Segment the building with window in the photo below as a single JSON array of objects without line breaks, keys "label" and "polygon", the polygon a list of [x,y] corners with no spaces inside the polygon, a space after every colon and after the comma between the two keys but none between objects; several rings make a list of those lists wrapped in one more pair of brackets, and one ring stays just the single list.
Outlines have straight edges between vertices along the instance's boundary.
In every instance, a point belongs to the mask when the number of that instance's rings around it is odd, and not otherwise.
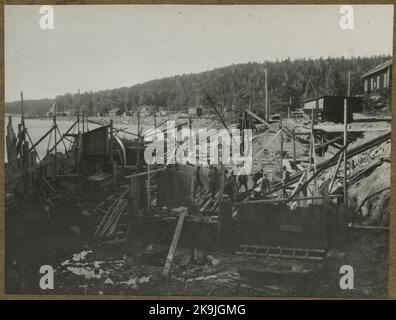
[{"label": "building with window", "polygon": [[362,76],[364,93],[365,103],[371,108],[379,109],[385,107],[390,107],[391,92],[392,78],[392,59],[390,59],[374,67],[366,72]]},{"label": "building with window", "polygon": [[378,65],[364,73],[361,78],[363,79],[364,89],[364,93],[367,94],[378,92],[382,89],[386,90],[391,88],[392,61],[392,59],[390,59],[379,65]]},{"label": "building with window", "polygon": [[304,102],[303,111],[306,114],[310,117],[313,113],[315,118],[322,122],[327,122],[342,123],[344,120],[344,106],[346,100],[348,108],[347,122],[351,122],[353,119],[353,113],[357,113],[362,112],[362,97],[332,96],[321,96],[316,98],[308,100]]},{"label": "building with window", "polygon": [[123,113],[123,111],[119,108],[114,108],[110,109],[108,113],[110,118],[111,116],[112,118],[117,116],[121,116]]}]

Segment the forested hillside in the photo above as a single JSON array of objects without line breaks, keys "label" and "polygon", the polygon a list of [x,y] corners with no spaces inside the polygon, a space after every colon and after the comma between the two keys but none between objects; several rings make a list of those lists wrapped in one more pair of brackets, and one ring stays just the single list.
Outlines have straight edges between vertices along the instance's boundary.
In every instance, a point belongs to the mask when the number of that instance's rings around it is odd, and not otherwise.
[{"label": "forested hillside", "polygon": [[[136,110],[139,106],[146,105],[161,107],[170,110],[183,110],[190,106],[200,105],[207,106],[206,95],[210,95],[212,99],[228,107],[239,108],[247,107],[250,101],[253,110],[263,110],[265,101],[265,68],[268,75],[268,90],[269,102],[272,113],[285,110],[291,98],[293,108],[299,107],[305,99],[318,95],[345,95],[347,88],[347,73],[351,71],[351,95],[362,94],[363,84],[360,77],[365,71],[389,58],[389,56],[374,56],[372,57],[360,57],[348,59],[340,58],[284,60],[275,62],[238,64],[220,68],[196,74],[187,74],[154,80],[129,87],[105,90],[96,92],[81,92],[80,97],[80,105],[90,113],[105,112],[112,108],[121,108],[125,110]],[[68,93],[57,97],[53,100],[25,100],[26,113],[30,115],[41,115],[49,110],[51,105],[55,100],[58,110],[73,110],[77,103],[77,93]],[[6,112],[19,113],[19,101],[6,103]]]}]

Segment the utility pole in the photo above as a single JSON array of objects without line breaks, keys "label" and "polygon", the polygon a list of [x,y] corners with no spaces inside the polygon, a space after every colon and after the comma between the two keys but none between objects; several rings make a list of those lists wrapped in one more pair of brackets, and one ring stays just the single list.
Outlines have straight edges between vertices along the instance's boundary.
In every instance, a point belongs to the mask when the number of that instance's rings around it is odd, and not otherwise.
[{"label": "utility pole", "polygon": [[267,69],[264,69],[265,83],[265,116],[267,121],[269,120],[269,116],[268,99],[268,85],[267,83],[268,79],[267,73]]},{"label": "utility pole", "polygon": [[83,134],[85,131],[85,123],[84,125],[85,121],[85,111],[83,108],[82,113],[82,128]]},{"label": "utility pole", "polygon": [[78,134],[80,134],[80,89],[78,89],[77,105],[77,120],[78,130]]},{"label": "utility pole", "polygon": [[138,146],[137,155],[137,172],[140,172],[140,139],[141,141],[140,134],[140,113],[138,110],[137,115],[137,125],[138,135],[137,137],[138,141],[137,146]]},{"label": "utility pole", "polygon": [[192,132],[192,119],[190,115],[189,116],[189,141],[188,152],[189,156],[192,154],[193,150]]},{"label": "utility pole", "polygon": [[110,139],[109,146],[110,160],[112,164],[113,162],[113,135],[114,137],[113,119],[110,119]]},{"label": "utility pole", "polygon": [[347,191],[347,147],[346,149],[347,143],[347,134],[348,136],[347,125],[348,115],[347,108],[348,110],[347,103],[347,99],[344,99],[344,149],[344,175],[344,202],[345,206],[348,206]]},{"label": "utility pole", "polygon": [[291,107],[291,103],[292,99],[291,101],[291,96],[289,96],[289,100],[288,111],[288,119],[290,119],[290,113]]},{"label": "utility pole", "polygon": [[295,165],[296,163],[296,145],[295,141],[296,137],[295,133],[295,129],[294,127],[292,132],[293,134],[293,158]]},{"label": "utility pole", "polygon": [[157,129],[156,113],[154,110],[154,141],[158,140],[157,139],[156,133]]},{"label": "utility pole", "polygon": [[350,88],[351,73],[352,72],[348,71],[348,78],[347,93],[348,98],[350,96],[350,92],[351,86]]},{"label": "utility pole", "polygon": [[151,165],[147,164],[147,191],[146,189],[147,193],[147,209],[150,209],[151,201],[151,196],[150,183],[151,185],[150,179],[151,181],[150,172],[150,166]]},{"label": "utility pole", "polygon": [[21,122],[23,129],[25,128],[24,115],[24,106],[23,93],[21,90],[20,94],[21,100]]},{"label": "utility pole", "polygon": [[283,128],[282,119],[280,116],[280,140],[281,138],[280,152],[281,166],[283,169]]},{"label": "utility pole", "polygon": [[55,150],[54,148],[55,154],[54,152],[55,158],[54,157],[55,166],[55,172],[56,176],[58,174],[57,165],[57,130],[56,113],[57,111],[56,104],[55,102],[53,105],[54,116],[53,117],[53,124],[55,129],[54,130],[54,136]]},{"label": "utility pole", "polygon": [[28,189],[28,183],[26,175],[26,173],[28,166],[25,158],[27,155],[25,152],[25,132],[26,132],[24,120],[24,108],[23,97],[23,93],[21,90],[20,94],[21,100],[21,123],[18,127],[18,140],[21,148],[20,149],[20,157],[22,161],[22,165],[23,169],[22,174],[22,183],[23,189],[24,191]]}]

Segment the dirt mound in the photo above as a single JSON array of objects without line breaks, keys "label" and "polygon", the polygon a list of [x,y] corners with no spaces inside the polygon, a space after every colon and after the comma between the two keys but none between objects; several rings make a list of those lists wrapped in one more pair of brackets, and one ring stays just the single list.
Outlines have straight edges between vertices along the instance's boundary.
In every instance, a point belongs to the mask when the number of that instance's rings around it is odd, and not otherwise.
[{"label": "dirt mound", "polygon": [[[354,158],[354,174],[359,175],[359,172],[363,173],[361,178],[357,179],[349,188],[348,195],[350,206],[361,218],[365,218],[365,224],[383,224],[387,225],[389,221],[390,182],[390,160],[391,144],[388,142],[377,147]],[[368,174],[363,174],[366,169]],[[372,172],[369,168],[375,168]]]}]

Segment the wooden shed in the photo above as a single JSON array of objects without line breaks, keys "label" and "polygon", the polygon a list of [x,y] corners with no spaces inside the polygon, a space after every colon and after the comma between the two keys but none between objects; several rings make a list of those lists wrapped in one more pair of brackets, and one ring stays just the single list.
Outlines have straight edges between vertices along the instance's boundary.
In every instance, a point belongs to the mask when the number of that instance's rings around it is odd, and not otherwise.
[{"label": "wooden shed", "polygon": [[348,109],[348,122],[352,120],[353,116],[351,115],[354,113],[361,112],[363,107],[362,101],[361,97],[332,96],[322,96],[320,97],[305,101],[303,111],[309,115],[311,115],[313,109],[315,114],[318,114],[320,117],[322,122],[332,122],[339,123],[344,121],[344,102],[346,98]]}]

